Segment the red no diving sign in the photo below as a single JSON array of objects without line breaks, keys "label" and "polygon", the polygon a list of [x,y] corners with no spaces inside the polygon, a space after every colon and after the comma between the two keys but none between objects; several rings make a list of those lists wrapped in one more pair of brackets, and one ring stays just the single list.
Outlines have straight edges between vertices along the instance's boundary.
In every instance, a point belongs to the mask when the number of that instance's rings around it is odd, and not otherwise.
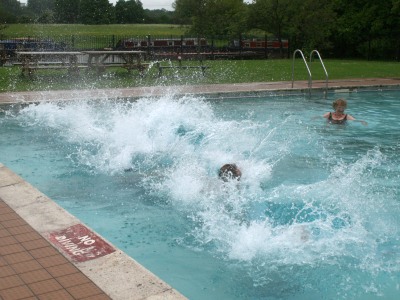
[{"label": "red no diving sign", "polygon": [[60,249],[70,257],[72,261],[78,262],[82,262],[94,259],[111,253],[115,251],[115,249],[100,237],[83,225],[82,224],[78,224],[59,231],[51,232],[49,235],[49,239],[56,247]]}]

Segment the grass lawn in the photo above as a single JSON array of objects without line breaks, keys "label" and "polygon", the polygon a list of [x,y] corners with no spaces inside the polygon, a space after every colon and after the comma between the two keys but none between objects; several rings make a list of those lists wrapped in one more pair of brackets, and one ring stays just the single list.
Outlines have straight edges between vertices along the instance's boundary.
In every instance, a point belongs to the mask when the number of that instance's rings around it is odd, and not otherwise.
[{"label": "grass lawn", "polygon": [[[69,76],[65,70],[51,71],[40,70],[32,78],[21,76],[19,67],[0,67],[0,92],[72,89],[120,88],[143,86],[196,84],[225,83],[263,82],[278,81],[291,81],[292,71],[292,59],[287,59],[277,60],[227,60],[207,61],[203,63],[210,67],[206,72],[206,76],[203,77],[200,71],[188,70],[164,70],[162,78],[158,78],[158,70],[155,66],[151,67],[146,75],[142,79],[135,70],[129,75],[125,69],[108,69],[103,75],[92,74],[82,71],[79,76]],[[329,79],[372,78],[400,78],[400,63],[396,62],[345,60],[332,60],[326,59],[324,63],[329,75]],[[304,64],[301,59],[296,59],[295,66],[295,80],[308,80],[308,74]],[[319,61],[315,61],[309,65],[312,72],[313,80],[325,80],[325,75]],[[183,64],[197,65],[200,63],[193,61],[184,61]]]},{"label": "grass lawn", "polygon": [[161,24],[122,24],[100,25],[65,24],[11,24],[6,28],[0,32],[8,37],[18,38],[19,37],[35,36],[36,37],[41,36],[51,38],[56,38],[60,36],[90,36],[94,37],[118,34],[119,35],[133,36],[160,35],[183,35],[187,29],[187,27],[183,27],[179,25]]},{"label": "grass lawn", "polygon": [[184,26],[167,24],[121,24],[99,25],[67,24],[10,24],[0,32],[0,39],[13,38],[30,37],[42,39],[49,39],[59,43],[62,42],[76,49],[87,49],[108,47],[112,43],[114,47],[118,39],[122,37],[129,37],[134,38],[139,37],[144,39],[148,36],[157,37],[179,37],[187,31],[188,27]]}]

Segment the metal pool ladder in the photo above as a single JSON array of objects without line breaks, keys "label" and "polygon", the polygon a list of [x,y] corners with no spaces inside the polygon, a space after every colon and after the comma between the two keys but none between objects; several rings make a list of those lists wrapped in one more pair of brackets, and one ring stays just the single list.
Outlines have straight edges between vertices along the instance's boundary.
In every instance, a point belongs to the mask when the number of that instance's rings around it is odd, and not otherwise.
[{"label": "metal pool ladder", "polygon": [[[295,57],[298,52],[301,56],[304,62],[308,72],[309,78],[308,82],[309,96],[311,96],[312,80],[312,76],[311,71],[302,51],[300,49],[296,49],[298,50],[295,50],[293,55],[292,70],[292,89],[294,85],[294,67]],[[326,76],[326,82],[325,93],[325,98],[327,97],[328,85],[328,74],[322,59],[318,51],[316,50],[312,50],[310,54],[310,63],[311,63],[313,55],[316,54],[321,63],[322,66]]]}]

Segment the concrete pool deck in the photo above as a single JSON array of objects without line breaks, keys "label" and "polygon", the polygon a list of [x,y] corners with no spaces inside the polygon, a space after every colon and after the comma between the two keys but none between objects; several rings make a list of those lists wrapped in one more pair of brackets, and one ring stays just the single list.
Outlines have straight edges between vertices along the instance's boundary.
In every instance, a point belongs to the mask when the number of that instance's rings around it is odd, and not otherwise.
[{"label": "concrete pool deck", "polygon": [[87,227],[74,217],[5,166],[0,163],[0,299],[4,300],[15,299],[87,299],[99,300],[106,299],[187,299],[182,295],[113,245]]},{"label": "concrete pool deck", "polygon": [[[50,101],[64,101],[82,99],[126,98],[148,96],[160,96],[164,95],[170,91],[176,94],[197,94],[210,95],[248,93],[283,91],[304,91],[308,90],[308,81],[296,81],[292,89],[291,82],[281,81],[275,82],[265,82],[226,84],[190,85],[186,86],[152,87],[141,87],[118,89],[97,89],[93,90],[59,91],[27,92],[0,93],[0,104],[11,104]],[[377,88],[389,87],[400,88],[400,78],[364,78],[362,79],[334,80],[330,80],[328,86],[329,91],[334,91],[338,89],[345,89],[352,90],[364,87]],[[326,81],[316,80],[312,84],[312,89],[319,90],[326,88]]]},{"label": "concrete pool deck", "polygon": [[[129,299],[187,299],[182,295],[116,247],[97,234],[5,166],[0,163],[0,299],[100,299],[124,300]],[[65,101],[85,98],[90,99],[117,97],[122,98],[165,95],[166,87],[149,87],[147,88],[111,89],[97,90],[0,93],[0,105],[15,104],[50,101]],[[292,91],[291,82],[266,82],[268,83],[226,84],[174,87],[167,88],[183,94],[193,94],[197,93],[215,95],[226,93]],[[400,89],[400,78],[398,79],[358,79],[334,81],[329,82],[329,90],[354,90],[361,87],[367,87],[375,89],[384,88]],[[308,90],[308,81],[297,81],[294,85],[294,90]],[[325,81],[313,81],[313,88],[322,90],[325,86]]]}]

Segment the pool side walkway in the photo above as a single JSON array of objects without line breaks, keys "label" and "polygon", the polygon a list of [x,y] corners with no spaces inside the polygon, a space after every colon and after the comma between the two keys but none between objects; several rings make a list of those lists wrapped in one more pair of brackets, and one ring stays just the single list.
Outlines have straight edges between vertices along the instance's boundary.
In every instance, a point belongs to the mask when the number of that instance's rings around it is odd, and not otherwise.
[{"label": "pool side walkway", "polygon": [[[265,82],[226,84],[193,85],[181,86],[172,86],[164,87],[160,86],[152,87],[139,87],[119,89],[102,89],[69,91],[71,90],[31,92],[0,93],[0,104],[8,104],[38,102],[49,101],[64,101],[82,99],[90,99],[123,98],[149,96],[161,96],[171,92],[171,94],[200,94],[207,95],[232,94],[245,93],[283,91],[304,91],[308,90],[308,81],[295,81],[292,89],[292,82],[280,81],[278,82]],[[328,89],[334,91],[338,89],[346,89],[353,90],[362,87],[380,88],[385,87],[393,87],[400,88],[400,78],[364,78],[362,79],[334,80],[330,80],[328,84]],[[325,89],[326,85],[325,80],[314,80],[312,83],[312,89]]]},{"label": "pool side walkway", "polygon": [[186,298],[131,258],[86,226],[5,166],[0,163],[0,299],[4,300],[29,299],[45,299],[52,300],[75,299],[95,300],[112,299],[147,299],[151,300],[166,299],[177,300]]},{"label": "pool side walkway", "polygon": [[[0,163],[0,300],[21,299],[77,299],[96,300],[109,299],[118,300],[145,299],[152,300],[165,299],[178,300],[186,298],[178,292],[77,219],[5,166]],[[0,93],[0,113],[2,104],[18,104],[51,101],[64,101],[80,99],[91,99],[122,98],[165,95],[169,90],[177,94],[200,94],[218,95],[224,93],[236,94],[257,92],[292,91],[291,82],[267,82],[262,83],[224,84],[170,87],[143,87],[139,88],[67,91]],[[400,78],[398,79],[360,79],[329,81],[329,90],[355,90],[360,87],[400,89]],[[308,81],[297,81],[294,86],[294,90],[308,90]],[[325,81],[313,81],[313,88],[322,90],[325,86]]]}]

